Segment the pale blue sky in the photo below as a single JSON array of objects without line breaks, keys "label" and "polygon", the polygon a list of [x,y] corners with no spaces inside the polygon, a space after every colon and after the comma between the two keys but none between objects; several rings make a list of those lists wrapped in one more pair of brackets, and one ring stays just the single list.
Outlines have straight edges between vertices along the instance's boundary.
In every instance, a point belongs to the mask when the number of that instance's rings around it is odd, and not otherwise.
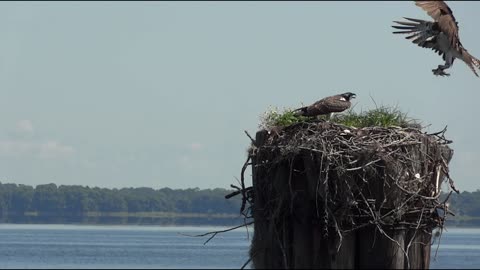
[{"label": "pale blue sky", "polygon": [[[0,2],[0,181],[32,185],[50,183],[113,187],[227,188],[239,176],[249,142],[243,131],[256,132],[260,116],[269,106],[294,107],[313,102],[325,96],[347,91],[356,92],[356,110],[373,108],[370,95],[380,104],[397,106],[430,126],[429,131],[437,131],[448,125],[447,136],[453,140],[454,158],[451,164],[451,174],[460,190],[475,190],[479,188],[477,167],[480,163],[477,117],[480,113],[480,80],[458,59],[451,69],[449,78],[435,77],[430,71],[443,61],[434,52],[417,47],[402,37],[392,34],[392,21],[407,17],[430,19],[427,14],[410,2]],[[474,55],[480,58],[480,37],[478,33],[480,2],[448,2],[459,22],[462,44]]]}]

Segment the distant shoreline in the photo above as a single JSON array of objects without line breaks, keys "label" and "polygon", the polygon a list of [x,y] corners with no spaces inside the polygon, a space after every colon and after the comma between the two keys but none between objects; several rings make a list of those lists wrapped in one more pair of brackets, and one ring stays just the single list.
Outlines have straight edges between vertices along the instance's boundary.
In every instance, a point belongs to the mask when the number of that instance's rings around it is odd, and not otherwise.
[{"label": "distant shoreline", "polygon": [[[0,218],[0,224],[48,224],[53,225],[57,224],[72,225],[145,225],[168,226],[235,226],[240,225],[246,222],[244,218],[238,214],[220,213],[186,213],[164,212],[92,212],[84,213],[80,215],[60,216],[54,213],[25,212],[23,215],[19,214],[14,214]],[[445,223],[445,228],[476,228],[480,227],[480,217],[460,216],[459,217],[447,219]]]},{"label": "distant shoreline", "polygon": [[185,213],[163,212],[90,212],[74,215],[59,215],[55,213],[49,213],[27,212],[23,214],[14,214],[2,217],[0,220],[0,224],[66,224],[89,225],[151,225],[174,226],[230,226],[242,224],[245,220],[239,214],[217,213]]},{"label": "distant shoreline", "polygon": [[[190,213],[168,212],[159,211],[141,212],[131,212],[123,211],[115,212],[111,212],[89,211],[91,212],[86,212],[79,215],[73,215],[71,216],[84,217],[126,217],[149,218],[237,218],[241,216],[233,214],[225,213]],[[28,217],[51,216],[58,216],[58,213],[41,212],[43,213],[35,212],[25,212],[22,216]]]}]

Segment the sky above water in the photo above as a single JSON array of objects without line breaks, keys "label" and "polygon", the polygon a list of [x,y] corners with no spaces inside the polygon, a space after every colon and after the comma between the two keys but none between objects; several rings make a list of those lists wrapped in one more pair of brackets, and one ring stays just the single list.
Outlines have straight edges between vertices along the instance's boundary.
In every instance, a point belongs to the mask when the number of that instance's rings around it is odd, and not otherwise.
[{"label": "sky above water", "polygon": [[[430,19],[426,13],[409,1],[394,2],[0,2],[0,182],[33,185],[52,183],[59,185],[83,185],[113,188],[129,187],[176,188],[227,188],[238,180],[250,141],[243,130],[255,135],[261,114],[271,106],[292,108],[308,104],[326,96],[349,91],[358,94],[354,102],[356,112],[373,108],[375,104],[397,106],[414,118],[419,119],[433,132],[448,126],[446,136],[453,141],[454,156],[451,164],[451,175],[460,190],[474,191],[479,188],[477,167],[480,162],[478,136],[480,81],[462,61],[455,61],[448,78],[435,77],[431,70],[444,61],[433,51],[421,48],[392,33],[392,21],[407,17]],[[478,33],[480,2],[450,2],[450,6],[459,22],[461,42],[472,54],[480,59],[480,37]]]}]

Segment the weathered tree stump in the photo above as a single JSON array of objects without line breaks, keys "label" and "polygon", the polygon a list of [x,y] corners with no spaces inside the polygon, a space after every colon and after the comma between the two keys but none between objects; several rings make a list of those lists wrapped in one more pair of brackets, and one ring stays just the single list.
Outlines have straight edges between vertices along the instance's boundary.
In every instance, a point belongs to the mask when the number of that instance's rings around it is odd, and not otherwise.
[{"label": "weathered tree stump", "polygon": [[250,253],[254,268],[429,268],[432,229],[442,227],[447,211],[445,202],[439,202],[441,183],[447,178],[454,190],[453,182],[448,175],[448,164],[453,154],[444,135],[445,130],[436,134],[426,134],[415,128],[379,127],[357,129],[327,122],[297,124],[277,131],[259,131],[250,152],[252,163],[253,192],[251,210],[254,222],[254,233]]}]

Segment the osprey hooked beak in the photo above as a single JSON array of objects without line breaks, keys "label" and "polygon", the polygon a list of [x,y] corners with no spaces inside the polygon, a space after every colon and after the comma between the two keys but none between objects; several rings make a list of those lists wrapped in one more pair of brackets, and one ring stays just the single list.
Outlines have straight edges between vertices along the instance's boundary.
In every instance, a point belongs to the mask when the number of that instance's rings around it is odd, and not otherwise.
[{"label": "osprey hooked beak", "polygon": [[356,98],[356,94],[355,93],[347,92],[343,94],[340,95],[343,97],[348,101],[353,98]]}]

